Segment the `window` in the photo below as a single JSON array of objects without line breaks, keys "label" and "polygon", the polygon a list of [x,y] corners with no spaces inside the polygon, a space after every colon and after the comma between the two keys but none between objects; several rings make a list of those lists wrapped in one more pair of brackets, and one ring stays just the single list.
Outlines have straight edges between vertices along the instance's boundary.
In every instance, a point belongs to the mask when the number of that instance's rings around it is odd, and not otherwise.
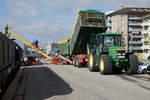
[{"label": "window", "polygon": [[121,36],[119,34],[118,36],[114,35],[105,35],[104,38],[104,47],[117,46],[121,46]]}]

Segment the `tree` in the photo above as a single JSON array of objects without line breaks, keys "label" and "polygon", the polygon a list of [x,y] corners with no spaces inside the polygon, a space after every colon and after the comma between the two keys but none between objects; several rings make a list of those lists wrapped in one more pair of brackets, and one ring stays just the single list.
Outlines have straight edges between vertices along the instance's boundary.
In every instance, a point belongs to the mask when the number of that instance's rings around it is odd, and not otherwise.
[{"label": "tree", "polygon": [[119,33],[121,33],[121,46],[125,47],[126,46],[125,37],[123,36],[123,32],[119,27],[116,32]]},{"label": "tree", "polygon": [[125,47],[126,45],[125,39],[123,35],[121,35],[121,46]]}]

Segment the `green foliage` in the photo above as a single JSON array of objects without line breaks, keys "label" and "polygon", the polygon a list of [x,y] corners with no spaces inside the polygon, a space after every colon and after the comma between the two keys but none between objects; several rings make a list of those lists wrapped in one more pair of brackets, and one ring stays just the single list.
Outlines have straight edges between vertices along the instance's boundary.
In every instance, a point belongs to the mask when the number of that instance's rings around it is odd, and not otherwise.
[{"label": "green foliage", "polygon": [[144,44],[149,45],[150,43],[150,41],[144,41]]},{"label": "green foliage", "polygon": [[147,38],[148,36],[148,34],[144,34],[144,38]]},{"label": "green foliage", "polygon": [[126,45],[125,39],[123,35],[121,37],[121,46],[125,47]]}]

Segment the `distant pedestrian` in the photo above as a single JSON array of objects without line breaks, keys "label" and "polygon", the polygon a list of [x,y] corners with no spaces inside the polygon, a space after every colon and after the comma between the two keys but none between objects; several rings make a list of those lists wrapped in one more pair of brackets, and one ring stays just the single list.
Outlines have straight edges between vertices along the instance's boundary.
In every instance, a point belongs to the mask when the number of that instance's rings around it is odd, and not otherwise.
[{"label": "distant pedestrian", "polygon": [[6,24],[5,30],[5,34],[8,38],[10,35],[10,33],[8,33],[8,29],[12,29]]},{"label": "distant pedestrian", "polygon": [[7,23],[5,29],[5,33],[7,36],[8,32],[9,27]]}]

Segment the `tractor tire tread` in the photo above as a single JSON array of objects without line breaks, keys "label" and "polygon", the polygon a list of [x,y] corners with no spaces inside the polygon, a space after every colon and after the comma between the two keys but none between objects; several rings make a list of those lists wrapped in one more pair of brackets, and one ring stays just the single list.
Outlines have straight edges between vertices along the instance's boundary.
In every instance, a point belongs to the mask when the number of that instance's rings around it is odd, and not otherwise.
[{"label": "tractor tire tread", "polygon": [[[113,70],[112,72],[112,61],[111,57],[106,54],[104,54],[100,56],[101,57],[99,58],[104,60],[104,70],[102,72],[100,69],[100,73],[103,74],[112,74]],[[100,64],[100,63],[99,62],[99,64]]]},{"label": "tractor tire tread", "polygon": [[126,70],[126,74],[130,75],[131,74],[136,74],[138,69],[139,61],[137,56],[132,54],[130,56],[129,54],[130,67],[130,68],[127,72]]}]

